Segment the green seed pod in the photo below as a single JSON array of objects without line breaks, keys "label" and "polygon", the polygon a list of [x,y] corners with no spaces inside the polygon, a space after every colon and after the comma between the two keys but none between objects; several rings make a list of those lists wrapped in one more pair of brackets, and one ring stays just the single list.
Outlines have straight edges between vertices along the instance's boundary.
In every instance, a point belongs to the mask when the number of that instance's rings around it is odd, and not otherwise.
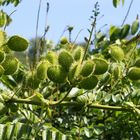
[{"label": "green seed pod", "polygon": [[81,70],[80,65],[79,63],[73,63],[71,67],[70,68],[68,75],[68,80],[73,83],[76,78],[77,78],[80,73]]},{"label": "green seed pod", "polygon": [[24,38],[17,35],[12,36],[9,40],[8,39],[7,45],[11,50],[16,51],[20,51],[18,52],[24,51],[28,48],[29,42]]},{"label": "green seed pod", "polygon": [[128,77],[132,80],[140,80],[140,68],[135,67],[131,67],[128,72]]},{"label": "green seed pod", "polygon": [[94,64],[95,62],[95,67],[94,74],[97,75],[104,74],[108,69],[108,62],[105,60],[100,58],[97,58],[93,59]]},{"label": "green seed pod", "polygon": [[72,55],[67,51],[66,50],[62,50],[64,51],[61,51],[58,57],[59,64],[67,71],[69,71],[69,69],[74,60],[73,59]]},{"label": "green seed pod", "polygon": [[68,39],[65,37],[61,37],[60,42],[60,44],[64,45],[68,43]]},{"label": "green seed pod", "polygon": [[47,106],[46,111],[47,115],[50,120],[52,117],[52,110],[48,107]]},{"label": "green seed pod", "polygon": [[4,69],[0,64],[0,78],[4,73]]},{"label": "green seed pod", "polygon": [[0,11],[0,27],[3,27],[6,23],[6,14],[2,11]]},{"label": "green seed pod", "polygon": [[5,57],[5,52],[4,51],[0,51],[0,63],[2,63],[4,61]]},{"label": "green seed pod", "polygon": [[121,73],[122,75],[121,68],[119,65],[116,65],[113,70],[113,76],[115,80],[118,80],[119,77],[120,79]]},{"label": "green seed pod", "polygon": [[47,74],[48,78],[52,81],[56,83],[64,83],[66,80],[67,74],[63,67],[59,65],[55,65],[57,66],[52,66],[48,67]]},{"label": "green seed pod", "polygon": [[139,67],[140,67],[140,58],[138,59],[137,59],[134,65],[134,66]]},{"label": "green seed pod", "polygon": [[111,46],[110,49],[110,53],[113,59],[115,59],[117,61],[122,61],[124,58],[124,51],[122,50],[123,49],[117,46]]},{"label": "green seed pod", "polygon": [[89,75],[93,72],[94,68],[95,65],[92,60],[88,60],[84,62],[82,69],[80,74],[85,77],[89,76]]},{"label": "green seed pod", "polygon": [[52,51],[49,51],[46,56],[46,59],[52,64],[56,64],[58,61],[58,57],[56,53]]},{"label": "green seed pod", "polygon": [[40,80],[45,80],[47,77],[47,71],[49,64],[49,62],[47,61],[43,61],[39,63],[37,67],[37,78]]},{"label": "green seed pod", "polygon": [[5,43],[6,37],[6,33],[2,31],[0,31],[0,47]]},{"label": "green seed pod", "polygon": [[96,86],[98,82],[98,80],[96,76],[92,75],[90,76],[82,79],[82,80],[79,84],[80,88],[81,88],[85,89],[90,90],[96,87]]},{"label": "green seed pod", "polygon": [[82,60],[82,59],[84,55],[84,50],[81,46],[77,46],[73,53],[73,56],[76,61],[78,61]]},{"label": "green seed pod", "polygon": [[13,56],[7,55],[3,63],[2,62],[2,67],[3,67],[5,71],[4,72],[5,75],[11,75],[15,73],[15,71],[16,73],[19,67],[19,62],[17,58],[15,58],[11,57]]},{"label": "green seed pod", "polygon": [[130,27],[130,25],[129,24],[125,24],[121,30],[121,39],[125,38],[129,33]]},{"label": "green seed pod", "polygon": [[139,27],[139,21],[137,19],[132,23],[131,30],[131,34],[133,35],[138,31]]}]

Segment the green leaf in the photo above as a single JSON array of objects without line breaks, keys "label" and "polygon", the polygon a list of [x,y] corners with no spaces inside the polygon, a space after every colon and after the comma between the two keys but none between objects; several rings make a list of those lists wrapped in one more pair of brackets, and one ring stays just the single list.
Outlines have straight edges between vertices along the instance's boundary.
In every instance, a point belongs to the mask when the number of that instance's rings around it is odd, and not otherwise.
[{"label": "green leaf", "polygon": [[120,0],[113,0],[113,5],[115,8],[120,4]]},{"label": "green leaf", "polygon": [[88,138],[91,136],[90,133],[89,128],[88,130],[85,126],[84,130],[85,134]]},{"label": "green leaf", "polygon": [[117,103],[115,102],[117,102],[116,97],[115,95],[112,95],[112,98],[113,102]]},{"label": "green leaf", "polygon": [[134,109],[138,114],[139,116],[140,114],[140,110],[138,108],[134,108]]},{"label": "green leaf", "polygon": [[105,102],[109,102],[111,98],[111,95],[109,94],[106,96],[105,96],[104,100]]},{"label": "green leaf", "polygon": [[124,5],[125,0],[122,0],[122,5]]},{"label": "green leaf", "polygon": [[2,139],[2,136],[4,132],[4,128],[5,126],[4,125],[0,125],[0,139]]},{"label": "green leaf", "polygon": [[121,36],[121,29],[120,28],[115,26],[111,26],[110,29],[109,33],[110,37],[110,40],[113,41],[117,40],[117,39],[121,38],[120,34]]}]

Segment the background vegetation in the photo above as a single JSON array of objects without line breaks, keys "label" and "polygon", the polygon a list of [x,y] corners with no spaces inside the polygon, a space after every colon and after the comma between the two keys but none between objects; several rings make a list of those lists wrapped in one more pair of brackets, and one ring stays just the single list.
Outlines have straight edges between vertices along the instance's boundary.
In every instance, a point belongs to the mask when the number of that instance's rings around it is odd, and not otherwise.
[{"label": "background vegetation", "polygon": [[[139,29],[139,20],[138,16],[131,24],[125,24],[125,18],[121,27],[111,26],[108,32],[105,34],[100,31],[96,31],[96,22],[100,14],[99,2],[95,2],[94,8],[90,17],[91,25],[88,29],[89,36],[85,37],[85,42],[80,44],[71,41],[71,32],[73,31],[73,27],[69,26],[67,27],[68,37],[61,37],[60,41],[55,45],[46,39],[46,35],[50,27],[46,26],[44,34],[39,39],[36,32],[36,38],[29,41],[19,35],[15,35],[10,37],[6,34],[5,30],[12,20],[11,17],[1,10],[0,13],[0,25],[1,29],[0,34],[0,80],[1,84],[0,93],[0,139],[3,140],[97,140],[117,140],[140,139],[140,68]],[[19,5],[21,1],[17,0],[4,0],[0,2],[1,7],[10,4]],[[124,5],[124,0],[112,0],[113,4],[116,8],[120,3]],[[49,9],[49,3],[47,3],[47,12]],[[128,16],[131,4],[126,16]]]}]

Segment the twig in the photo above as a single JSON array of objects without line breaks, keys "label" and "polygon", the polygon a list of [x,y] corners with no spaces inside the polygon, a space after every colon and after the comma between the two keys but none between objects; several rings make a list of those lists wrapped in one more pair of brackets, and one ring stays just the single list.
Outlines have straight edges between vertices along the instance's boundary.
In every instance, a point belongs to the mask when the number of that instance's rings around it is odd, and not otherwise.
[{"label": "twig", "polygon": [[137,35],[131,39],[129,40],[125,43],[123,44],[128,45],[136,41],[140,40],[140,34]]},{"label": "twig", "polygon": [[73,42],[72,41],[72,45],[71,49],[72,51],[74,47],[77,39],[79,35],[82,31],[84,29],[81,29],[77,34]]},{"label": "twig", "polygon": [[40,0],[39,3],[38,11],[37,16],[36,30],[36,35],[35,40],[36,38],[35,43],[35,50],[34,54],[35,52],[34,56],[35,60],[34,59],[35,63],[36,63],[38,56],[37,58],[38,52],[38,47],[39,49],[38,42],[38,38],[37,40],[38,34],[38,30],[39,22],[40,12],[42,0]]},{"label": "twig", "polygon": [[86,56],[88,50],[90,46],[93,32],[94,29],[96,24],[96,18],[95,18],[92,24],[92,28],[91,29],[89,38],[85,49],[84,55],[82,61],[83,62]]},{"label": "twig", "polygon": [[49,29],[48,22],[47,23],[48,19],[48,14],[50,6],[48,2],[47,1],[46,13],[45,22],[44,33],[42,37],[41,36],[42,39],[46,37],[45,36]]},{"label": "twig", "polygon": [[[133,112],[133,109],[131,108],[127,108],[124,106],[115,106],[105,105],[94,103],[90,104],[86,106],[90,108],[95,108],[100,109],[107,110],[122,111]],[[62,101],[62,102],[58,104],[58,101],[50,101],[46,99],[45,101],[44,99],[45,104],[47,102],[46,106],[49,106],[47,105],[52,106],[80,106],[84,104],[78,102],[72,101],[73,102],[67,101]],[[30,99],[23,99],[13,98],[9,100],[6,102],[13,103],[11,102],[15,103],[30,104],[35,105],[42,106],[42,102],[38,101],[28,100]],[[140,105],[136,105],[133,107],[140,109]]]},{"label": "twig", "polygon": [[[15,10],[7,16],[11,17],[11,15],[15,13],[17,10]],[[6,30],[7,24],[5,24],[4,28],[4,32]]]},{"label": "twig", "polygon": [[61,34],[57,43],[58,46],[59,43],[61,38],[68,29],[67,26],[66,26]]},{"label": "twig", "polygon": [[133,0],[131,0],[129,7],[126,14],[121,26],[123,26],[128,16],[131,9],[132,4],[133,2]]},{"label": "twig", "polygon": [[67,97],[70,92],[72,88],[73,87],[71,87],[62,99],[58,100],[56,103],[57,105],[64,101],[66,97]]}]

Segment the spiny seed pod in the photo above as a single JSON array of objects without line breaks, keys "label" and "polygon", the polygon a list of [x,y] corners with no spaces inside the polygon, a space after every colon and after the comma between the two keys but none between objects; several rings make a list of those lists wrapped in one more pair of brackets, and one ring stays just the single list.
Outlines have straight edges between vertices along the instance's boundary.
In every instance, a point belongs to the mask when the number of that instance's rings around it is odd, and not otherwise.
[{"label": "spiny seed pod", "polygon": [[99,58],[94,58],[93,61],[95,63],[95,67],[94,74],[97,75],[104,74],[108,69],[108,62],[106,60]]},{"label": "spiny seed pod", "polygon": [[7,44],[10,49],[14,51],[20,51],[18,52],[25,51],[26,50],[29,44],[29,42],[24,38],[17,35],[12,36],[8,41]]},{"label": "spiny seed pod", "polygon": [[3,63],[2,62],[2,67],[3,67],[5,71],[4,72],[5,75],[12,75],[13,74],[18,70],[19,66],[19,62],[17,58],[13,58],[12,56],[8,55],[7,55]]},{"label": "spiny seed pod", "polygon": [[65,37],[61,37],[60,41],[61,42],[59,43],[64,45],[68,43],[68,39]]},{"label": "spiny seed pod", "polygon": [[78,76],[80,74],[81,68],[79,63],[73,63],[71,67],[70,68],[68,75],[68,79],[70,82],[74,82],[74,81]]},{"label": "spiny seed pod", "polygon": [[95,65],[92,60],[88,60],[84,62],[82,69],[80,74],[85,77],[89,76],[89,75],[93,72],[94,68]]},{"label": "spiny seed pod", "polygon": [[52,64],[56,64],[58,59],[58,57],[56,53],[52,51],[49,51],[46,56],[46,59]]},{"label": "spiny seed pod", "polygon": [[81,88],[85,89],[90,90],[96,87],[96,86],[98,82],[98,80],[96,76],[92,75],[90,76],[82,79],[82,80],[79,84],[80,88]]},{"label": "spiny seed pod", "polygon": [[37,78],[40,80],[45,80],[47,77],[47,71],[49,64],[49,62],[47,61],[43,61],[39,63],[37,67]]},{"label": "spiny seed pod", "polygon": [[129,24],[125,24],[121,30],[121,39],[125,38],[128,34],[130,29],[130,25]]},{"label": "spiny seed pod", "polygon": [[4,69],[0,64],[0,78],[4,73]]},{"label": "spiny seed pod", "polygon": [[140,68],[135,67],[131,67],[128,72],[128,77],[132,80],[140,80]]},{"label": "spiny seed pod", "polygon": [[52,110],[48,107],[47,106],[46,111],[47,115],[50,120],[52,117]]},{"label": "spiny seed pod", "polygon": [[61,51],[58,57],[59,64],[67,71],[69,71],[69,69],[74,60],[73,59],[72,55],[67,51],[66,50],[62,50],[64,51]]},{"label": "spiny seed pod", "polygon": [[52,66],[48,67],[47,74],[48,78],[52,81],[56,83],[63,83],[67,80],[66,79],[67,74],[63,67],[59,65],[54,65],[56,66]]},{"label": "spiny seed pod", "polygon": [[140,67],[140,58],[138,59],[137,59],[134,65],[134,66],[139,67]]},{"label": "spiny seed pod", "polygon": [[4,61],[5,57],[5,52],[4,51],[0,51],[0,63],[2,63]]},{"label": "spiny seed pod", "polygon": [[123,49],[117,46],[111,46],[110,49],[110,53],[113,59],[115,59],[117,61],[122,61],[124,58],[124,51],[122,50]]},{"label": "spiny seed pod", "polygon": [[131,34],[133,35],[138,31],[139,27],[139,22],[137,18],[132,24],[131,29]]},{"label": "spiny seed pod", "polygon": [[119,65],[116,65],[113,70],[113,76],[115,80],[118,80],[119,77],[120,79],[121,73],[122,75],[121,68]]},{"label": "spiny seed pod", "polygon": [[73,56],[76,61],[78,61],[82,60],[82,59],[84,55],[84,50],[81,46],[77,46],[73,53]]},{"label": "spiny seed pod", "polygon": [[6,33],[2,31],[0,31],[0,46],[1,46],[5,43],[6,37]]}]

